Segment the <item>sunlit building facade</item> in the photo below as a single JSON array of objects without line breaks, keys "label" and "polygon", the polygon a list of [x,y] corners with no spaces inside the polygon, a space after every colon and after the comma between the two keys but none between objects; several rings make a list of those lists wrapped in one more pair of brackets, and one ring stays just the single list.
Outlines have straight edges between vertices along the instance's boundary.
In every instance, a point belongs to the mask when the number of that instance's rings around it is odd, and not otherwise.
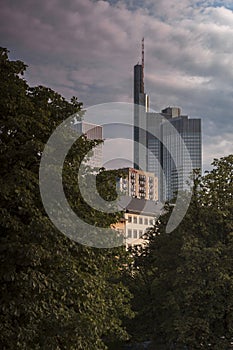
[{"label": "sunlit building facade", "polygon": [[135,198],[157,201],[158,199],[158,180],[154,173],[146,172],[137,169],[131,168],[124,168],[119,170],[124,173],[125,173],[125,177],[121,177],[118,181],[118,187],[121,193],[128,196]]}]

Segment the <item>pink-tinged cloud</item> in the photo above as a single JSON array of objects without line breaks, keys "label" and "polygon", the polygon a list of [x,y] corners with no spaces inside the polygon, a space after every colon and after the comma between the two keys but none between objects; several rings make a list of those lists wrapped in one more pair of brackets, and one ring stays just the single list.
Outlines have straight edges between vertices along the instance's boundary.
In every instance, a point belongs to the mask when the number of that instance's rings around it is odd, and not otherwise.
[{"label": "pink-tinged cloud", "polygon": [[[3,0],[1,6],[0,28],[2,45],[11,50],[12,57],[25,61],[30,67],[26,76],[31,84],[44,84],[63,94],[68,98],[75,94],[86,105],[116,101],[128,102],[132,99],[133,67],[140,59],[140,49],[141,38],[145,36],[145,86],[154,109],[158,110],[172,104],[181,106],[184,112],[192,116],[199,116],[203,118],[203,133],[213,140],[216,134],[224,140],[226,134],[233,132],[232,113],[233,59],[233,12],[229,8],[231,1],[222,1],[220,6],[215,6],[213,0],[145,0],[143,7],[137,7],[138,1],[122,1],[112,6],[111,1],[69,0],[31,1],[27,0],[15,1]],[[229,148],[225,143],[219,142],[223,151],[229,152]],[[210,120],[214,126],[210,131],[208,127]]]}]

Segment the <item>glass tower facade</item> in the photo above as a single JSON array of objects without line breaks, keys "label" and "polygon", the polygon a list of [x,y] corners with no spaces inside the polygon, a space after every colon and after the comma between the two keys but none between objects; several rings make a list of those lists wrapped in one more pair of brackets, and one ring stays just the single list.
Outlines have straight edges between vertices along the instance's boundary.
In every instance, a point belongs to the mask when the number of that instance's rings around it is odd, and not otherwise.
[{"label": "glass tower facade", "polygon": [[144,92],[143,70],[143,66],[140,64],[134,65],[134,169],[142,169],[146,171],[146,112],[148,108],[149,100],[148,96]]},{"label": "glass tower facade", "polygon": [[[73,129],[80,133],[81,134],[86,135],[87,139],[92,140],[103,140],[103,127],[99,125],[94,124],[83,121],[78,121],[77,123],[73,125]],[[99,168],[103,166],[103,146],[101,142],[100,144],[93,148],[92,150],[93,156],[88,160],[87,164],[92,167],[97,168]]]},{"label": "glass tower facade", "polygon": [[[181,110],[177,107],[167,107],[160,113],[148,112],[149,106],[149,98],[144,92],[144,76],[142,63],[134,66],[134,168],[154,173],[158,180],[158,194],[160,202],[172,199],[178,190],[186,190],[188,187],[186,181],[191,175],[194,169],[202,169],[202,143],[201,118],[194,119],[181,115]],[[185,152],[183,145],[185,145],[189,155]],[[173,157],[171,156],[172,151]]]},{"label": "glass tower facade", "polygon": [[[161,162],[164,176],[164,180],[162,182],[162,192],[163,200],[169,200],[173,198],[178,190],[184,190],[189,189],[185,179],[191,176],[194,169],[202,169],[202,145],[201,120],[200,118],[194,119],[189,119],[188,116],[179,116],[169,119],[161,124],[161,133],[163,142],[161,156]],[[185,154],[183,144],[180,140],[182,139],[188,151],[190,158],[187,158],[187,154]],[[168,126],[169,121],[176,130],[173,133]],[[171,156],[169,150],[173,149],[174,155],[174,160]],[[181,139],[180,139],[177,135],[181,136]]]},{"label": "glass tower facade", "polygon": [[[186,181],[191,175],[194,169],[202,169],[202,146],[201,119],[199,118],[195,119],[180,115],[180,113],[166,115],[163,113],[146,113],[147,127],[147,135],[146,139],[147,145],[147,171],[152,172],[157,176],[159,184],[159,200],[164,201],[172,199],[178,190],[185,190],[189,188]],[[158,138],[154,136],[156,134],[160,136]],[[188,153],[185,152],[185,146]],[[173,157],[171,155],[171,151],[172,149]]]}]

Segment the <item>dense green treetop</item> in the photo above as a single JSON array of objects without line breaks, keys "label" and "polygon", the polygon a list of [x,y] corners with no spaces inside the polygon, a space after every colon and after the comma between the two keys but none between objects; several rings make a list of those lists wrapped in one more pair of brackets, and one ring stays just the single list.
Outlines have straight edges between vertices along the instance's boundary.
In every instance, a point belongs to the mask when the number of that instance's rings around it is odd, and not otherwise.
[{"label": "dense green treetop", "polygon": [[166,233],[166,226],[173,207],[168,205],[166,213],[160,217],[156,224],[148,234],[149,244],[146,248],[134,251],[135,257],[133,273],[128,279],[128,285],[134,295],[133,308],[137,315],[135,319],[128,324],[128,329],[135,339],[154,339],[154,349],[212,349],[219,350],[230,349],[233,341],[233,204],[233,154],[214,161],[212,170],[202,177],[194,173],[194,184],[192,200],[186,216],[177,228],[172,233]]},{"label": "dense green treetop", "polygon": [[[1,166],[0,171],[1,200],[0,217],[0,255],[1,265],[0,270],[1,290],[0,321],[0,348],[5,349],[85,349],[90,350],[105,349],[107,343],[113,339],[128,338],[122,324],[122,318],[132,315],[129,305],[130,294],[122,282],[122,274],[127,262],[127,256],[123,248],[107,249],[100,250],[83,246],[69,239],[54,227],[45,212],[40,198],[38,173],[41,156],[46,142],[57,126],[71,114],[81,119],[83,113],[82,104],[74,97],[69,102],[56,92],[43,86],[29,87],[23,76],[26,66],[22,61],[10,61],[7,49],[0,48],[0,73],[1,77],[0,88],[0,142],[1,146],[0,157]],[[98,141],[89,141],[84,137],[80,137],[67,156],[63,172],[65,192],[72,208],[90,223],[105,227],[117,220],[118,215],[105,216],[91,209],[82,198],[77,188],[76,179],[79,165],[85,155]],[[101,191],[111,198],[114,194],[106,194],[103,187]]]}]

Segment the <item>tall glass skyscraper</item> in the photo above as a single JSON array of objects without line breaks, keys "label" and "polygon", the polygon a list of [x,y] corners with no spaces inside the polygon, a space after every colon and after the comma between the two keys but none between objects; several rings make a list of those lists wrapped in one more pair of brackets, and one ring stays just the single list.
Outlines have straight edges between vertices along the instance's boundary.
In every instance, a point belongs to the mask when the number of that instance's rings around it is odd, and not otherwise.
[{"label": "tall glass skyscraper", "polygon": [[[92,140],[103,140],[103,128],[102,126],[87,122],[82,120],[83,121],[78,121],[73,125],[73,129],[77,131],[80,135],[86,135],[87,139]],[[99,168],[103,166],[103,146],[101,142],[100,144],[93,148],[92,151],[92,157],[88,160],[87,164],[91,167],[95,168]]]},{"label": "tall glass skyscraper", "polygon": [[[174,117],[170,116],[166,121],[161,124],[161,130],[162,140],[160,160],[162,165],[163,173],[161,197],[165,200],[169,200],[173,198],[178,190],[184,190],[188,189],[188,185],[186,181],[192,173],[194,169],[202,169],[202,146],[201,119],[199,118],[194,119],[187,116],[178,115]],[[173,131],[169,126],[169,122],[174,127]],[[169,150],[173,150],[174,158],[171,155]],[[189,158],[187,154],[184,149],[184,144],[188,152]]]},{"label": "tall glass skyscraper", "polygon": [[147,95],[144,92],[144,83],[143,64],[138,64],[134,66],[134,169],[142,169],[146,171],[146,113],[148,109],[149,100]]},{"label": "tall glass skyscraper", "polygon": [[[186,180],[192,173],[194,169],[202,169],[202,143],[201,118],[194,119],[187,116],[182,116],[180,108],[176,107],[168,107],[160,113],[148,112],[149,98],[144,92],[144,51],[143,54],[142,64],[138,64],[134,66],[134,168],[141,169],[149,172],[153,172],[158,179],[159,187],[159,200],[164,201],[172,199],[178,190],[187,190]],[[184,144],[188,154],[184,151]]]}]

